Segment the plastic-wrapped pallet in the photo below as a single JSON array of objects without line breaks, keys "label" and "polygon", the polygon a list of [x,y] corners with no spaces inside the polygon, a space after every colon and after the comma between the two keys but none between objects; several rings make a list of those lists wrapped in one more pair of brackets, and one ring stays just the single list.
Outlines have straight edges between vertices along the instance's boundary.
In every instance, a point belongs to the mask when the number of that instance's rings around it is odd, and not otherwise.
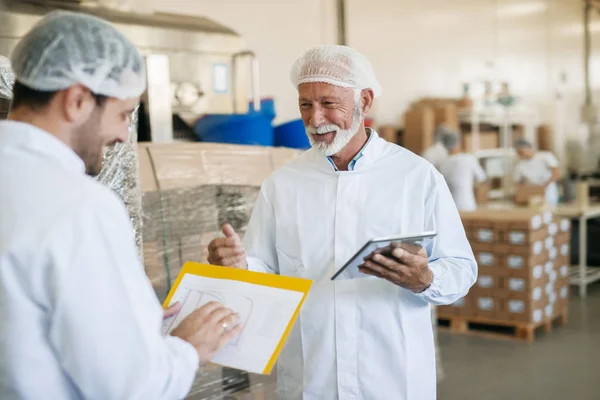
[{"label": "plastic-wrapped pallet", "polygon": [[[209,143],[180,143],[176,144],[138,144],[139,170],[143,195],[142,201],[143,217],[143,255],[145,268],[160,301],[164,300],[173,281],[186,261],[206,262],[208,245],[213,238],[221,235],[220,228],[224,222],[231,223],[238,233],[244,233],[263,181],[276,168],[297,155],[297,151],[287,149],[228,145]],[[252,393],[266,389],[265,393],[274,393],[274,379],[245,374],[235,370],[210,366],[201,370],[195,381],[190,395],[194,398],[218,398],[243,388],[249,388]]]},{"label": "plastic-wrapped pallet", "polygon": [[12,97],[12,87],[14,83],[14,75],[11,66],[10,61],[7,57],[0,56],[0,120],[6,119],[9,110]]}]

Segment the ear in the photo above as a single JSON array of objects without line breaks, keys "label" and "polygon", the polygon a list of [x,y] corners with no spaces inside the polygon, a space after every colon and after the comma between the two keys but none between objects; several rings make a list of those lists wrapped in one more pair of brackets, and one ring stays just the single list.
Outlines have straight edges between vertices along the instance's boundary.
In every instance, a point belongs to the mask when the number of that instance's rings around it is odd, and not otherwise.
[{"label": "ear", "polygon": [[76,84],[64,90],[64,94],[62,97],[62,106],[66,120],[72,124],[79,125],[87,121],[96,107],[96,102],[89,89],[88,89],[82,85]]},{"label": "ear", "polygon": [[374,93],[372,89],[364,89],[361,93],[361,105],[363,113],[363,116],[367,114],[371,108],[374,100]]}]

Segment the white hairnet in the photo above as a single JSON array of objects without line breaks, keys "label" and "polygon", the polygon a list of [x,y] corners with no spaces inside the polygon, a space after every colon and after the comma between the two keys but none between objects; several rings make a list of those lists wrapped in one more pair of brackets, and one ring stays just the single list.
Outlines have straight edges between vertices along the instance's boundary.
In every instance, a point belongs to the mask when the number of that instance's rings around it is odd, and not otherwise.
[{"label": "white hairnet", "polygon": [[313,48],[309,50],[294,63],[290,75],[292,83],[297,87],[301,84],[313,82],[322,82],[341,87],[361,89],[372,89],[376,98],[380,95],[382,90],[380,85],[376,78],[372,65],[367,58],[352,48],[346,46],[334,45],[327,45]]},{"label": "white hairnet", "polygon": [[18,43],[12,55],[12,63],[17,81],[33,89],[41,91],[55,91],[65,89],[75,84],[82,84],[96,94],[123,99],[133,98],[141,95],[146,87],[145,68],[143,59],[135,47],[125,37],[106,21],[86,14],[63,11],[56,11],[49,14],[36,24]]}]

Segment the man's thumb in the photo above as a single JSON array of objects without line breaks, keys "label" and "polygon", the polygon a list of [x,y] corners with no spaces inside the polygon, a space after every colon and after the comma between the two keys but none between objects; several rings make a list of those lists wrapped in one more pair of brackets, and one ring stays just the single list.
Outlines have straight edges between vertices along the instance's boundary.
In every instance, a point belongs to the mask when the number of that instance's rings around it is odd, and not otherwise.
[{"label": "man's thumb", "polygon": [[222,227],[222,231],[224,235],[228,238],[232,238],[236,236],[236,233],[232,226],[229,224],[224,224]]}]

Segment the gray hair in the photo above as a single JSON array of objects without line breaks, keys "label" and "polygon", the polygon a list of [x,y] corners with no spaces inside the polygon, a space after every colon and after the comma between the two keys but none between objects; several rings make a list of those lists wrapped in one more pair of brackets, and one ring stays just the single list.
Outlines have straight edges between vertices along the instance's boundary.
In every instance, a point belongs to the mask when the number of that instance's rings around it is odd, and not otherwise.
[{"label": "gray hair", "polygon": [[523,137],[519,137],[521,138],[518,138],[514,145],[514,146],[516,149],[525,148],[533,148],[533,147],[530,141],[529,141]]},{"label": "gray hair", "polygon": [[444,146],[447,150],[453,150],[457,148],[459,146],[460,140],[458,133],[452,131],[448,131],[443,134],[441,141]]}]

